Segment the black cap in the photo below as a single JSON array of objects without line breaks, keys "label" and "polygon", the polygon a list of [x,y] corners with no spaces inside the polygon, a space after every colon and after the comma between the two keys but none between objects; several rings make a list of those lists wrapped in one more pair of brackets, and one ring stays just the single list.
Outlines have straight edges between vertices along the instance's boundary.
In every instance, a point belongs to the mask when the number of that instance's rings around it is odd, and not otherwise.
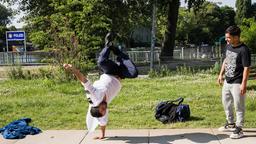
[{"label": "black cap", "polygon": [[98,118],[103,116],[99,111],[99,107],[98,106],[96,107],[91,107],[91,108],[90,112],[92,116]]}]

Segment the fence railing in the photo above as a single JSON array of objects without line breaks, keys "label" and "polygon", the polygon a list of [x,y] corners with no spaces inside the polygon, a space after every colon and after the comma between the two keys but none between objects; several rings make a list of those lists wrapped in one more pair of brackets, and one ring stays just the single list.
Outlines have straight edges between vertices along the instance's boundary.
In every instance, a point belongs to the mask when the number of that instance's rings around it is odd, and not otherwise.
[{"label": "fence railing", "polygon": [[174,49],[174,52],[173,57],[176,59],[210,59],[208,60],[214,59],[222,57],[221,56],[220,48],[218,47],[213,46],[210,46],[206,47],[181,47]]},{"label": "fence railing", "polygon": [[[41,60],[53,57],[55,56],[50,53],[46,52],[28,52],[24,53],[14,52],[7,52],[9,53],[4,52],[0,52],[0,64],[41,64],[44,62]],[[216,54],[209,52],[210,53],[201,52],[200,50],[196,49],[175,49],[174,52],[174,58],[177,59],[192,59],[190,60],[197,59],[201,59],[210,60],[220,58],[220,56]],[[133,61],[135,63],[150,63],[150,58],[151,52],[149,51],[128,51],[126,52]],[[156,50],[155,52],[154,50],[154,62],[160,62],[160,55],[161,51],[160,50]],[[256,54],[251,54],[251,59],[252,65],[256,65]],[[111,55],[111,59],[113,59],[117,58],[113,55]]]},{"label": "fence railing", "polygon": [[[132,61],[135,63],[150,63],[151,57],[151,51],[127,51],[127,53]],[[155,62],[159,62],[160,60],[160,51],[158,50],[156,51],[154,51],[154,57],[153,61]]]},{"label": "fence railing", "polygon": [[251,54],[251,65],[256,66],[256,54]]},{"label": "fence railing", "polygon": [[50,53],[46,52],[0,52],[0,64],[27,64],[38,63],[42,63],[42,60],[50,56]]}]

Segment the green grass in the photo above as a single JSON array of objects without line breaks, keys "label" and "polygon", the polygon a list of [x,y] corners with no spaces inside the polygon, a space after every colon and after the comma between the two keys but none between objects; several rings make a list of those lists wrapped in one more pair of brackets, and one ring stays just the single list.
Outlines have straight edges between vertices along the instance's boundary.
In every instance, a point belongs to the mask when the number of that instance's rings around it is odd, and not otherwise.
[{"label": "green grass", "polygon": [[[221,101],[221,88],[216,83],[216,75],[199,74],[194,76],[176,76],[163,78],[143,79],[127,79],[122,82],[123,87],[119,95],[112,102],[109,106],[110,114],[108,128],[115,129],[151,128],[199,128],[218,127],[225,122],[225,117]],[[0,127],[1,127],[14,120],[24,117],[30,117],[33,121],[32,125],[44,129],[85,129],[85,113],[87,112],[88,104],[85,98],[83,90],[79,83],[74,81],[69,83],[60,83],[45,79],[39,80],[14,80],[0,81]],[[181,96],[185,98],[184,103],[189,104],[191,109],[191,120],[187,122],[163,125],[154,118],[154,110],[155,106],[159,101],[176,99]],[[248,93],[246,101],[245,127],[256,127],[256,94],[254,90],[256,87],[256,81],[250,80],[248,86]]]}]

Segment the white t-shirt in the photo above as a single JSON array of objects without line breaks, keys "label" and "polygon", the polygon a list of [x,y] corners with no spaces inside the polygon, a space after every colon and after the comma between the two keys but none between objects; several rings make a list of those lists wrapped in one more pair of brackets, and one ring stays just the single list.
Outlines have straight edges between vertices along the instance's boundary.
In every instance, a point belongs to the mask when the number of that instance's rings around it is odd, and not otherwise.
[{"label": "white t-shirt", "polygon": [[[83,87],[84,85],[85,90],[88,90],[90,94],[89,95],[89,96],[93,103],[91,106],[98,106],[103,100],[104,96],[106,96],[106,101],[108,104],[112,101],[114,97],[116,97],[119,92],[121,89],[121,82],[114,76],[106,74],[102,74],[100,77],[100,79],[94,82],[93,85],[92,85],[90,81],[85,82],[87,83],[82,83]],[[108,118],[108,109],[103,117],[99,118],[97,118],[101,126],[105,126],[107,124]]]}]

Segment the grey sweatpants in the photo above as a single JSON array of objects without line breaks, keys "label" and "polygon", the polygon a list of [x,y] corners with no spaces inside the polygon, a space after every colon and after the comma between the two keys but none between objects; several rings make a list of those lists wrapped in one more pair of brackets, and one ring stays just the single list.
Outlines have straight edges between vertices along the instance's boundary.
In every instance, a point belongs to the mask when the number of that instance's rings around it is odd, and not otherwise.
[{"label": "grey sweatpants", "polygon": [[245,96],[242,96],[240,92],[240,85],[242,84],[230,84],[225,81],[224,84],[222,91],[222,101],[224,109],[226,115],[226,119],[228,122],[229,123],[234,123],[234,119],[233,106],[234,104],[236,115],[236,126],[241,127],[243,127],[244,123],[245,105]]}]

